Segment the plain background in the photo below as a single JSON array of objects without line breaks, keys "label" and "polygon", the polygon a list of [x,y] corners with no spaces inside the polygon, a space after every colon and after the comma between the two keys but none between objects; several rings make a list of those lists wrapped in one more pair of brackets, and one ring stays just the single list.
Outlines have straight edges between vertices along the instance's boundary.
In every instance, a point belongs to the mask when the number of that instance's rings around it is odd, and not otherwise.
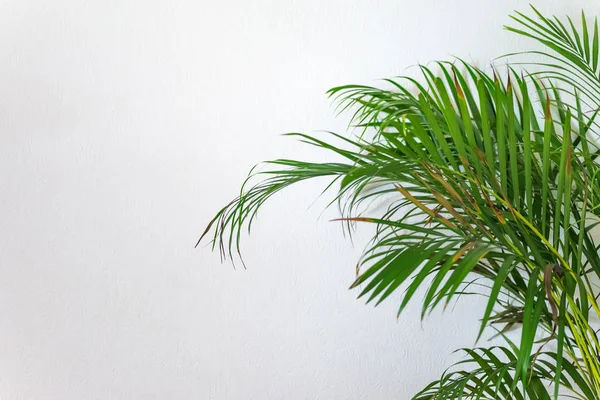
[{"label": "plain background", "polygon": [[[273,198],[261,214],[252,236],[242,245],[249,270],[234,269],[207,248],[193,249],[196,240],[215,211],[234,196],[249,169],[257,161],[281,157],[323,160],[323,154],[279,135],[287,131],[345,130],[347,119],[336,118],[324,92],[332,86],[348,83],[376,84],[376,79],[405,73],[410,65],[457,55],[485,66],[497,55],[528,48],[528,43],[501,29],[512,9],[527,10],[527,1],[287,0],[261,1],[38,0],[1,0],[0,13],[0,399],[14,399],[396,399],[405,400],[456,360],[453,349],[472,345],[483,301],[469,298],[421,323],[417,302],[397,321],[397,297],[374,309],[355,299],[357,293],[346,290],[354,276],[354,266],[368,235],[360,231],[352,244],[331,220],[336,210],[323,211],[327,199],[313,202],[324,182],[309,182]],[[553,0],[536,4],[545,13],[577,15],[583,7],[592,15],[600,13],[596,0]]]}]

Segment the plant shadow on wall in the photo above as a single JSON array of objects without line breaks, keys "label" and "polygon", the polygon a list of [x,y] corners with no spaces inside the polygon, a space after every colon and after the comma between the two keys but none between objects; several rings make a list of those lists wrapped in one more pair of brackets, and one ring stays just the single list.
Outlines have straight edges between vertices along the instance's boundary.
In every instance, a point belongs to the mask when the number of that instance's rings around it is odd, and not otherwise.
[{"label": "plant shadow on wall", "polygon": [[[340,207],[342,223],[350,230],[357,223],[375,224],[376,233],[359,262],[358,279],[352,284],[369,302],[380,303],[397,290],[403,289],[398,315],[408,305],[419,287],[426,286],[421,311],[423,317],[460,295],[481,295],[489,299],[482,317],[478,339],[491,327],[505,345],[463,349],[465,358],[412,398],[416,400],[435,399],[534,399],[569,398],[592,400],[600,399],[600,344],[594,323],[600,316],[598,301],[600,270],[599,246],[590,232],[600,219],[600,174],[597,115],[600,106],[599,37],[597,20],[546,17],[534,9],[528,14],[514,13],[509,31],[535,40],[541,49],[520,55],[526,59],[488,73],[462,60],[435,63],[435,69],[420,65],[421,79],[405,77],[386,80],[393,90],[357,85],[340,86],[328,91],[342,112],[351,112],[352,125],[360,128],[359,136],[331,134],[319,138],[299,133],[290,134],[303,142],[330,151],[339,162],[309,162],[281,159],[266,163],[267,168],[249,175],[239,196],[219,211],[202,236],[213,235],[213,246],[226,258],[238,257],[242,231],[249,230],[258,210],[272,195],[293,184],[316,177],[331,178],[325,190]],[[386,210],[377,214],[367,206],[372,200],[384,197],[394,199]],[[520,326],[520,340],[516,344],[505,335],[506,328]],[[536,73],[527,73],[523,64],[530,64]],[[477,284],[464,289],[476,278]]]}]

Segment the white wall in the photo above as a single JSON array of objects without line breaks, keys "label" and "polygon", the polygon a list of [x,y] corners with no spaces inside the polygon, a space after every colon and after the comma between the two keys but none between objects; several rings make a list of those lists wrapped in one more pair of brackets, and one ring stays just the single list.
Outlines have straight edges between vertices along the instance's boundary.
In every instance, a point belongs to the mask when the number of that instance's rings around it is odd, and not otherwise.
[{"label": "white wall", "polygon": [[[327,221],[336,213],[329,211],[319,218],[324,200],[307,210],[323,182],[308,183],[274,198],[244,246],[248,270],[234,270],[207,249],[193,250],[194,241],[217,208],[234,196],[248,169],[257,161],[278,157],[318,158],[319,153],[276,135],[287,131],[344,130],[346,120],[336,119],[323,92],[334,84],[373,83],[374,79],[403,73],[408,65],[457,54],[485,65],[495,56],[526,46],[501,28],[512,9],[527,9],[527,1],[289,0],[257,1],[54,0],[2,0],[0,10],[0,399],[406,399],[450,364],[454,348],[472,345],[481,303],[470,300],[420,325],[416,303],[396,322],[394,299],[376,309],[363,305],[347,287],[353,278],[355,262],[364,242],[351,243],[342,237],[339,227]],[[592,0],[563,1],[538,1],[538,7],[549,13],[576,13],[583,8],[600,15],[600,7]]]}]

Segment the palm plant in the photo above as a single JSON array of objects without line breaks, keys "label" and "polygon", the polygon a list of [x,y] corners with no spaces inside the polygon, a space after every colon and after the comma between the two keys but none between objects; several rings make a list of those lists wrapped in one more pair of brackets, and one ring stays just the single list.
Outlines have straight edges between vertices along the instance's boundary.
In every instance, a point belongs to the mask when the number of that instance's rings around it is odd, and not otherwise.
[{"label": "palm plant", "polygon": [[[545,46],[524,55],[536,56],[531,62],[521,58],[489,73],[461,60],[419,67],[421,78],[403,77],[385,80],[386,89],[352,84],[329,90],[340,112],[351,112],[351,125],[359,130],[359,135],[326,134],[324,138],[293,132],[301,141],[332,152],[336,162],[310,162],[282,159],[266,162],[266,168],[250,174],[239,195],[216,214],[201,238],[212,234],[212,244],[225,258],[240,258],[240,242],[243,231],[249,230],[258,210],[274,193],[298,182],[317,177],[331,178],[324,192],[332,194],[332,203],[339,206],[342,224],[349,230],[359,223],[373,224],[376,233],[359,260],[356,279],[350,288],[359,288],[359,296],[378,304],[398,290],[403,289],[398,315],[404,310],[419,288],[424,289],[421,317],[461,295],[480,295],[488,298],[477,339],[493,330],[504,345],[463,350],[466,357],[412,399],[555,399],[561,396],[591,400],[600,399],[600,343],[593,323],[600,318],[597,281],[600,276],[600,256],[591,232],[600,217],[600,150],[595,141],[597,126],[595,119],[600,108],[599,34],[597,21],[590,23],[582,13],[580,27],[569,19],[546,18],[533,7],[531,16],[515,12],[509,31],[528,37]],[[388,207],[378,212],[368,204],[383,197]],[[514,327],[520,327],[520,341],[511,340],[505,332]],[[536,71],[527,73],[523,64]]]}]

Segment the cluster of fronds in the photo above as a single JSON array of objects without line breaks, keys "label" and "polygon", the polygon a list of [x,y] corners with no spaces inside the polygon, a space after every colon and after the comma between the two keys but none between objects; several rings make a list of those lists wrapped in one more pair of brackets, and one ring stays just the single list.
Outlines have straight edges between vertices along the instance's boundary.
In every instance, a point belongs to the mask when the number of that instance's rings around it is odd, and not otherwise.
[{"label": "cluster of fronds", "polygon": [[[467,358],[414,397],[414,399],[556,399],[564,389],[574,398],[593,400],[600,398],[600,344],[592,322],[600,317],[595,282],[600,276],[600,257],[591,233],[600,213],[600,181],[595,119],[600,105],[598,23],[589,24],[584,15],[579,29],[569,18],[567,27],[558,19],[546,18],[534,9],[534,18],[518,13],[513,18],[517,25],[507,29],[532,38],[546,46],[546,51],[533,51],[538,71],[529,75],[514,64],[503,71],[486,72],[458,59],[455,63],[438,62],[432,68],[421,66],[422,79],[404,77],[387,80],[390,90],[353,84],[329,90],[341,111],[352,111],[352,124],[363,129],[365,134],[351,138],[333,133],[324,138],[292,133],[304,142],[331,151],[339,161],[324,163],[278,160],[267,163],[268,169],[251,175],[238,197],[220,211],[203,234],[214,233],[213,244],[225,256],[234,257],[239,251],[239,240],[267,199],[280,190],[309,178],[328,177],[345,224],[368,223],[376,225],[376,235],[360,259],[358,277],[353,284],[368,301],[379,303],[400,288],[404,290],[398,313],[413,299],[418,288],[427,285],[422,301],[422,316],[466,292],[465,288],[476,278],[484,289],[477,294],[488,297],[479,335],[493,323],[504,337],[502,327],[521,326],[518,346],[506,339],[506,347],[466,349]],[[386,211],[377,215],[358,214],[359,206],[382,196],[390,202]],[[257,176],[264,178],[252,185]]]}]

